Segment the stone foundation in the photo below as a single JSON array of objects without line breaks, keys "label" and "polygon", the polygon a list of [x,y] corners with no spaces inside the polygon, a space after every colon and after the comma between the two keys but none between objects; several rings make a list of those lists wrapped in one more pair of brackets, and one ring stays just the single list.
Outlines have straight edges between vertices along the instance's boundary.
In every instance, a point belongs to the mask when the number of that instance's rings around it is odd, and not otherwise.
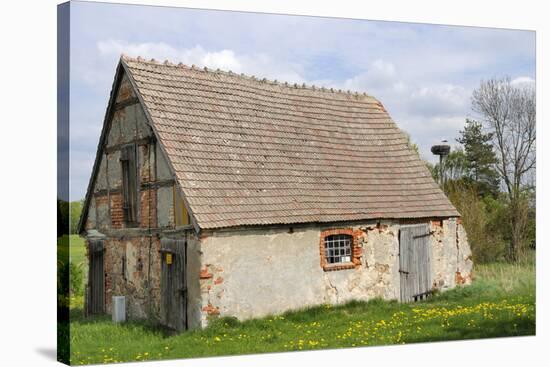
[{"label": "stone foundation", "polygon": [[159,311],[160,287],[160,259],[159,255],[160,243],[158,238],[154,237],[137,237],[119,240],[113,239],[105,240],[104,262],[106,299],[106,311],[111,314],[111,296],[126,296],[127,311],[130,319],[143,318],[157,319]]}]

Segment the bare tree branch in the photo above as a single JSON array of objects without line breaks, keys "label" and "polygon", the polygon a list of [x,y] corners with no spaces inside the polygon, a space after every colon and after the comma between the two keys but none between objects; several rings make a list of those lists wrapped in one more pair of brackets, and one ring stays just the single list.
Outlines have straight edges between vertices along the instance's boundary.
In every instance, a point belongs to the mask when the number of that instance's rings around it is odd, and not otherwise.
[{"label": "bare tree branch", "polygon": [[516,251],[519,244],[518,242],[521,236],[519,232],[523,228],[519,201],[522,190],[527,183],[530,171],[535,169],[536,163],[536,101],[534,88],[523,88],[516,87],[511,83],[510,77],[500,79],[491,79],[487,81],[482,81],[479,87],[472,94],[472,108],[481,115],[485,124],[493,132],[494,144],[499,157],[499,162],[496,168],[505,186],[512,211],[511,223],[512,227],[512,250]]}]

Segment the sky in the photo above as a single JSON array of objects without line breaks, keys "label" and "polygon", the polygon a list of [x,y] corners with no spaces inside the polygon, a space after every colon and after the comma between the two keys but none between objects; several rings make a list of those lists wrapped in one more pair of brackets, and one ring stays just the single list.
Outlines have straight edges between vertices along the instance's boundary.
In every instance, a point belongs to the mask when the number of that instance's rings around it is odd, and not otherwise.
[{"label": "sky", "polygon": [[204,66],[265,78],[368,93],[381,101],[399,127],[408,133],[418,146],[422,158],[435,163],[437,157],[431,155],[430,146],[446,139],[456,148],[456,139],[466,119],[477,117],[471,109],[471,93],[484,80],[508,76],[517,86],[535,83],[535,32],[530,31],[364,20],[250,13],[86,2],[72,2],[70,28],[70,201],[84,198],[89,180],[117,63],[122,52],[128,56]]}]

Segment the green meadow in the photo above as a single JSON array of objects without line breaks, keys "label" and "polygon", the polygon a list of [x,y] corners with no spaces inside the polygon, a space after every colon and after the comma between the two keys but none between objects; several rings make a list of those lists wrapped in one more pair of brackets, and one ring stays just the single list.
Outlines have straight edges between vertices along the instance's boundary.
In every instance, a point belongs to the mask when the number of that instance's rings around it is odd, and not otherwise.
[{"label": "green meadow", "polygon": [[[70,329],[71,347],[70,358],[71,364],[90,364],[215,356],[337,348],[347,348],[437,341],[535,335],[535,268],[534,257],[520,264],[499,263],[476,265],[474,284],[437,294],[427,301],[405,304],[377,299],[367,302],[353,302],[336,306],[325,305],[242,322],[232,318],[212,319],[207,329],[174,334],[146,321],[134,321],[123,324],[113,324],[108,316],[84,318],[82,312],[82,296],[71,297],[71,324]],[[70,244],[72,261],[83,263],[85,259],[81,241]]]}]

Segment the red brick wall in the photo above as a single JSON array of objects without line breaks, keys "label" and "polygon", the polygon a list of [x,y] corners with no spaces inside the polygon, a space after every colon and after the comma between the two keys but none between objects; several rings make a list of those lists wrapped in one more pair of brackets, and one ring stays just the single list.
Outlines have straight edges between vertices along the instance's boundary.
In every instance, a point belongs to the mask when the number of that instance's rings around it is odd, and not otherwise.
[{"label": "red brick wall", "polygon": [[142,189],[140,192],[140,227],[145,228],[153,228],[157,227],[156,203],[157,203],[156,193],[156,189]]},{"label": "red brick wall", "polygon": [[[139,193],[140,197],[140,205],[139,220],[141,228],[157,228],[157,217],[156,206],[157,202],[156,189],[141,189]],[[111,219],[110,217],[111,228],[116,229],[125,228],[124,215],[122,205],[122,193],[110,193],[110,207]],[[95,196],[96,204],[96,208],[100,205],[107,205],[108,201],[107,195]],[[90,229],[94,226],[95,218],[93,218],[93,222],[87,221],[86,228]]]},{"label": "red brick wall", "polygon": [[123,228],[124,221],[123,204],[122,193],[116,194],[111,194],[110,199],[111,197],[111,224],[112,228],[117,229]]}]

